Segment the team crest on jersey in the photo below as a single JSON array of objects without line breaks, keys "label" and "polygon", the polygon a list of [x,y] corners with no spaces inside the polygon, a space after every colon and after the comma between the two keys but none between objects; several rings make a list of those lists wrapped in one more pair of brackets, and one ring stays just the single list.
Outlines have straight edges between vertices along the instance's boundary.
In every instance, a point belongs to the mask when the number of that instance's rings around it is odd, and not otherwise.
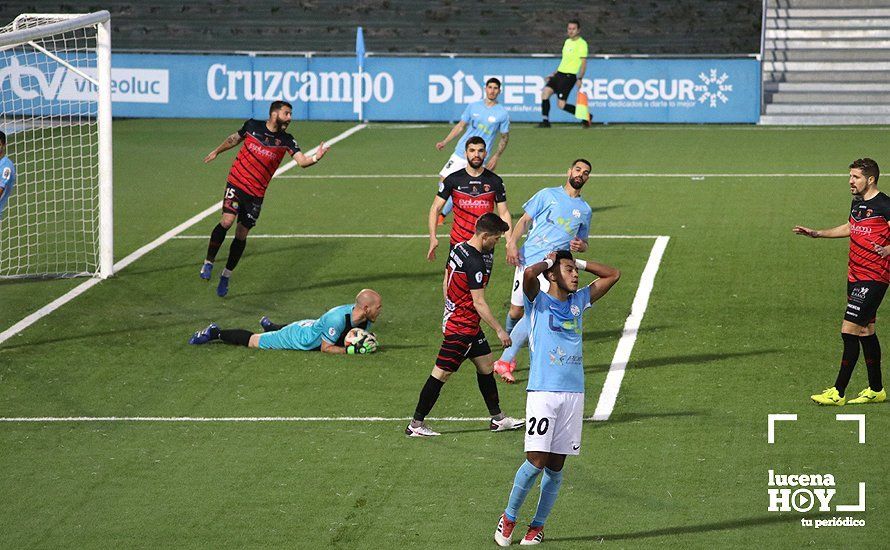
[{"label": "team crest on jersey", "polygon": [[496,117],[491,115],[488,118],[488,122],[493,123],[496,121]]},{"label": "team crest on jersey", "polygon": [[579,316],[581,312],[579,307],[575,304],[573,304],[570,309],[571,312],[573,316]]},{"label": "team crest on jersey", "polygon": [[2,178],[5,180],[10,178],[11,174],[11,168],[7,166],[8,167],[4,167],[2,174]]},{"label": "team crest on jersey", "polygon": [[873,210],[871,209],[867,209],[865,213],[865,217],[867,218],[872,216],[873,212]]},{"label": "team crest on jersey", "polygon": [[580,218],[581,215],[580,210],[576,209],[575,208],[572,212],[573,217],[578,218]]},{"label": "team crest on jersey", "polygon": [[484,184],[483,187],[483,191],[486,193],[490,191],[490,185],[488,184]]}]

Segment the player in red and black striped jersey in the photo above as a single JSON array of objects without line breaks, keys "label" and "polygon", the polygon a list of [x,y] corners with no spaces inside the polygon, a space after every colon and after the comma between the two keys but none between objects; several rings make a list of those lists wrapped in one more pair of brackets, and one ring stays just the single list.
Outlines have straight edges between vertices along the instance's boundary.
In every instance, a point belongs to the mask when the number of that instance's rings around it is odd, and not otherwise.
[{"label": "player in red and black striped jersey", "polygon": [[511,225],[511,217],[509,212],[503,180],[493,172],[483,167],[484,160],[486,156],[485,143],[481,137],[475,136],[468,139],[465,146],[467,167],[450,174],[440,183],[439,190],[430,208],[428,220],[430,243],[427,259],[431,261],[435,260],[435,252],[438,245],[436,230],[439,216],[448,199],[452,197],[454,206],[454,218],[450,238],[450,246],[469,239],[473,236],[477,219],[483,214],[497,210],[499,216],[507,224],[509,233]]},{"label": "player in red and black striped jersey", "polygon": [[[877,163],[873,159],[865,158],[854,161],[850,166],[849,184],[853,199],[848,223],[830,229],[818,230],[796,225],[793,232],[815,238],[850,238],[848,278],[848,301],[841,329],[843,352],[839,373],[834,386],[810,397],[816,402],[825,405],[838,405],[882,402],[886,400],[886,392],[882,385],[880,345],[875,330],[876,314],[890,282],[890,197],[876,189],[880,173]],[[860,392],[856,398],[848,400],[845,393],[860,352],[860,345],[865,359],[868,376],[869,387]]]},{"label": "player in red and black striped jersey", "polygon": [[459,243],[451,249],[446,274],[447,281],[443,330],[444,338],[433,369],[423,388],[412,420],[405,430],[406,435],[413,437],[426,437],[440,435],[424,425],[424,419],[432,409],[445,382],[460,366],[467,357],[476,365],[478,385],[492,418],[489,426],[491,431],[500,431],[518,429],[524,425],[524,421],[508,417],[500,409],[497,385],[493,375],[493,359],[489,345],[480,325],[480,318],[496,331],[498,338],[504,346],[510,345],[510,337],[492,314],[484,298],[484,289],[488,282],[492,267],[492,253],[497,242],[510,227],[494,213],[484,213],[476,222],[473,236],[468,241]]},{"label": "player in red and black striped jersey", "polygon": [[209,242],[207,255],[200,272],[201,279],[209,280],[216,255],[226,236],[227,231],[237,219],[236,233],[230,248],[226,266],[221,275],[216,293],[221,297],[227,295],[229,279],[245,248],[247,235],[258,219],[266,190],[284,155],[289,155],[303,168],[315,165],[327,151],[324,141],[319,145],[315,154],[308,156],[304,155],[292,135],[285,131],[292,118],[292,105],[284,101],[273,101],[270,107],[268,120],[264,121],[253,119],[247,120],[239,131],[227,137],[223,143],[205,157],[204,162],[209,163],[221,153],[243,143],[230,169],[224,196],[221,221],[212,231]]}]

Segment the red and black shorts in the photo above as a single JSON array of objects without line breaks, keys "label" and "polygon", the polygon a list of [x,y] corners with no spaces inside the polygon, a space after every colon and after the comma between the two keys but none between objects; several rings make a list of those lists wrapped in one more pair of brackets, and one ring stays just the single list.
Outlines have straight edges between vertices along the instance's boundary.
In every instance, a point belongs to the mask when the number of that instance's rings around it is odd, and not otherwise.
[{"label": "red and black shorts", "polygon": [[876,313],[888,288],[888,284],[876,281],[858,281],[856,282],[848,282],[848,299],[844,319],[857,325],[865,327],[876,321]]},{"label": "red and black shorts", "polygon": [[556,72],[547,82],[546,86],[552,89],[559,99],[566,100],[571,93],[577,81],[577,75],[559,72]]},{"label": "red and black shorts", "polygon": [[254,227],[259,217],[263,201],[263,198],[251,196],[241,189],[227,182],[222,209],[223,213],[236,214],[238,223],[250,229]]},{"label": "red and black shorts", "polygon": [[480,329],[477,335],[445,334],[436,361],[436,366],[441,369],[448,372],[456,372],[464,360],[487,355],[491,353],[491,349],[484,333]]}]

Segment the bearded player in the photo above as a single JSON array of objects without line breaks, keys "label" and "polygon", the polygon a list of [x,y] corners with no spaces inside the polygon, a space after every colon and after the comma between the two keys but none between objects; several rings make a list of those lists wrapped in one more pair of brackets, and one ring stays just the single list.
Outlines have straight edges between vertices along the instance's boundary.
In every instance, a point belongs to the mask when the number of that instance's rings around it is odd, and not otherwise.
[{"label": "bearded player", "polygon": [[493,374],[491,349],[480,324],[481,319],[492,328],[503,345],[510,345],[509,336],[497,321],[486,302],[484,290],[489,280],[493,262],[492,253],[497,242],[510,226],[493,213],[488,212],[478,218],[473,236],[466,242],[457,243],[451,250],[446,271],[446,293],[443,320],[443,340],[432,371],[421,391],[413,418],[404,431],[408,437],[429,437],[441,435],[423,423],[437,401],[442,387],[467,358],[476,366],[478,386],[491,417],[489,427],[492,432],[517,429],[524,425],[524,421],[506,416],[500,409],[498,390]]},{"label": "bearded player", "polygon": [[255,225],[259,216],[266,190],[283,157],[288,154],[303,168],[315,165],[327,151],[324,141],[319,145],[316,154],[305,156],[291,134],[285,132],[292,118],[292,105],[284,101],[273,101],[270,106],[268,121],[248,119],[239,130],[227,137],[225,141],[203,159],[205,163],[211,162],[221,153],[243,143],[230,169],[224,196],[221,221],[213,230],[210,236],[206,258],[200,272],[200,278],[209,281],[217,253],[233,223],[237,220],[235,236],[230,246],[226,266],[221,274],[217,289],[218,296],[223,297],[228,293],[229,280],[245,249],[248,233]]},{"label": "bearded player", "polygon": [[[890,282],[890,197],[878,190],[879,168],[874,160],[865,157],[850,164],[849,186],[853,198],[848,223],[829,229],[816,230],[801,226],[793,227],[794,233],[815,238],[850,238],[847,288],[848,300],[841,328],[843,351],[840,367],[834,386],[811,396],[812,400],[821,405],[841,406],[847,403],[857,404],[882,402],[886,400],[886,392],[882,384],[881,363],[881,349],[875,330],[876,314]],[[865,360],[869,386],[852,399],[847,400],[846,391],[860,353],[860,346]]]}]

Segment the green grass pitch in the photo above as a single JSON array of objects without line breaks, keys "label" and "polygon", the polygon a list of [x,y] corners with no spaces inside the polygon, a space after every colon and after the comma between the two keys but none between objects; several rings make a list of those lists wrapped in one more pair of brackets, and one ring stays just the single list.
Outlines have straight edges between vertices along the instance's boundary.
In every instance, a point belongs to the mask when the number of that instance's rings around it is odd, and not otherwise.
[{"label": "green grass pitch", "polygon": [[[845,176],[850,160],[868,155],[890,166],[887,128],[786,128],[675,126],[618,126],[541,130],[517,123],[498,171],[503,174],[559,174],[577,157],[591,158],[596,174],[649,174],[591,178],[582,193],[594,209],[592,234],[670,236],[613,414],[607,422],[586,422],[582,455],[568,459],[563,487],[545,531],[545,547],[774,548],[880,546],[890,525],[887,462],[890,404],[829,409],[815,407],[807,397],[833,383],[840,354],[839,327],[845,301],[846,242],[794,237],[793,224],[830,227],[845,222],[850,198]],[[0,346],[0,417],[408,417],[440,343],[441,261],[425,262],[426,239],[251,239],[224,300],[197,277],[208,235],[219,215],[211,216],[172,240]],[[430,422],[443,436],[420,441],[403,437],[404,421],[338,421],[274,423],[0,422],[0,547],[9,548],[402,548],[493,548],[492,534],[522,457],[522,432],[490,434],[484,422]],[[319,165],[272,182],[255,234],[423,234],[438,171],[450,152],[434,150],[448,126],[373,124],[336,145]],[[241,121],[115,121],[115,255],[118,260],[220,199],[233,151],[207,166],[200,161]],[[378,328],[381,352],[367,357],[256,351],[220,345],[193,348],[185,343],[192,332],[213,320],[227,327],[254,328],[264,313],[281,322],[315,316],[352,298],[362,286],[380,290],[385,304]],[[586,413],[592,415],[654,240],[593,239],[588,255],[623,269],[623,280],[585,317]],[[768,512],[768,470],[783,474],[831,473],[837,481],[830,512]],[[83,280],[0,281],[0,331]],[[444,388],[432,417],[482,417],[486,412],[468,364]],[[562,184],[559,176],[504,177],[514,217],[538,188]],[[504,316],[512,274],[500,245],[487,297],[499,319]],[[295,123],[290,129],[306,149],[349,128],[352,123]],[[498,386],[506,413],[523,414],[527,353],[521,352],[517,386]],[[865,527],[804,527],[800,520],[837,517],[865,519]],[[767,444],[767,414],[797,413],[798,421],[778,423],[775,444]],[[867,442],[857,443],[857,423],[835,421],[836,413],[866,414]],[[867,484],[866,512],[835,512],[836,504],[856,504],[860,480]],[[849,390],[855,393],[867,385],[861,361]],[[530,492],[520,522],[531,520],[538,488]],[[381,178],[307,178],[375,174],[430,176]],[[788,174],[838,174],[834,177],[795,177]]]}]

